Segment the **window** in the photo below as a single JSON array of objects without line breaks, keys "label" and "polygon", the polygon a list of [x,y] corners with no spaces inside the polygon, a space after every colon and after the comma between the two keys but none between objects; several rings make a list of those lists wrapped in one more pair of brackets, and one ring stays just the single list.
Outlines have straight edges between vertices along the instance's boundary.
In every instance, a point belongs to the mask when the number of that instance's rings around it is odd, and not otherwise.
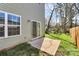
[{"label": "window", "polygon": [[0,24],[4,24],[5,22],[5,14],[1,12],[0,13]]},{"label": "window", "polygon": [[0,37],[4,37],[4,26],[0,26]]},{"label": "window", "polygon": [[19,35],[20,33],[20,27],[8,27],[8,36],[15,35]]},{"label": "window", "polygon": [[8,14],[8,36],[17,35],[21,34],[20,33],[20,17],[15,15]]},{"label": "window", "polygon": [[40,36],[40,23],[35,21],[32,21],[32,37],[34,38]]},{"label": "window", "polygon": [[8,14],[8,24],[13,25],[20,25],[20,17]]},{"label": "window", "polygon": [[1,12],[0,13],[0,37],[4,37],[4,30],[5,18],[5,14]]},{"label": "window", "polygon": [[21,30],[20,32],[21,26],[20,22],[21,24],[20,20],[21,22],[21,16],[10,13],[4,12],[5,11],[0,11],[0,37],[6,37],[16,35],[20,35]]}]

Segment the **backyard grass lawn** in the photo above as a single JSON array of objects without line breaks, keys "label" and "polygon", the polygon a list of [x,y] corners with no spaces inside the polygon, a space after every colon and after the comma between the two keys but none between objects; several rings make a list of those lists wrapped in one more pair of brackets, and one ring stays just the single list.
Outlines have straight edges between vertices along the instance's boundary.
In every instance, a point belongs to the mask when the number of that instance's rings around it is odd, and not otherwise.
[{"label": "backyard grass lawn", "polygon": [[[61,40],[61,42],[56,54],[56,55],[60,56],[58,55],[71,56],[79,56],[79,49],[75,47],[77,46],[76,45],[71,38],[69,34],[48,34],[50,35],[46,34],[45,36],[52,39],[56,39]],[[33,47],[29,44],[25,43],[21,43],[23,44],[20,44],[13,48],[8,50],[0,51],[0,55],[5,56],[46,56],[50,54],[48,54]]]},{"label": "backyard grass lawn", "polygon": [[21,43],[23,44],[20,44],[13,48],[8,50],[2,51],[0,52],[0,56],[44,56],[48,55],[48,54],[33,47],[29,44],[25,43]]},{"label": "backyard grass lawn", "polygon": [[56,39],[61,40],[61,42],[57,52],[57,55],[61,55],[70,56],[79,56],[79,49],[75,47],[77,46],[76,45],[71,38],[69,34],[48,34],[50,35],[47,34],[44,36],[48,37],[52,39]]}]

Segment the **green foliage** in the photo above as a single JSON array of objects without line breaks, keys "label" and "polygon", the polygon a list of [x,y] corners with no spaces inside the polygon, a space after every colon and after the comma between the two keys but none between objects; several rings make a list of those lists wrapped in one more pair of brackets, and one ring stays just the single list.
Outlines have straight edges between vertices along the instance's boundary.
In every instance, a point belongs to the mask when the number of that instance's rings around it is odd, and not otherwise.
[{"label": "green foliage", "polygon": [[69,34],[56,34],[50,33],[49,35],[47,34],[44,36],[51,38],[52,39],[56,39],[61,40],[60,47],[59,45],[58,52],[61,53],[62,55],[69,56],[79,56],[79,49],[75,47],[77,46],[76,45],[71,38]]},{"label": "green foliage", "polygon": [[33,47],[29,44],[25,43],[23,43],[16,46],[16,47],[8,50],[2,51],[0,51],[0,56],[36,56],[43,55],[47,55],[49,54],[45,53],[44,52],[37,49]]},{"label": "green foliage", "polygon": [[[61,40],[61,42],[57,52],[61,54],[61,55],[68,56],[79,56],[79,49],[77,49],[75,44],[72,40],[69,34],[56,34],[50,33],[49,35],[47,34],[44,36],[51,38],[52,39],[56,39]],[[0,55],[3,56],[26,56],[24,55],[29,56],[37,56],[50,55],[48,54],[33,47],[29,44],[25,43],[23,43],[16,46],[16,47],[8,50],[2,51],[0,51]],[[56,53],[56,55],[57,55],[57,54]],[[59,54],[58,53],[58,55],[59,55]]]}]

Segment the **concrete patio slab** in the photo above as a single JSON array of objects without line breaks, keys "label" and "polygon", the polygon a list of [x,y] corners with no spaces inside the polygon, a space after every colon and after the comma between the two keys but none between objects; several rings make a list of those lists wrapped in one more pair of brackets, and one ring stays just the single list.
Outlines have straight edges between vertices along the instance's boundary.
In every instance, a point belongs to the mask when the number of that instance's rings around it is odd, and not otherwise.
[{"label": "concrete patio slab", "polygon": [[38,39],[31,42],[31,44],[32,46],[41,50],[51,55],[55,55],[56,52],[59,46],[60,42],[60,40],[52,39],[46,38],[42,38],[44,39]]}]

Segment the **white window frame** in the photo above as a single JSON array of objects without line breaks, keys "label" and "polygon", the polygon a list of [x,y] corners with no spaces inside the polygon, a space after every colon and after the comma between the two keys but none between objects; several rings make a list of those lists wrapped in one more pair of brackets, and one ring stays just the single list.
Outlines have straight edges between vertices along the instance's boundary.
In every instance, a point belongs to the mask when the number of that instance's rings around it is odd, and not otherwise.
[{"label": "white window frame", "polygon": [[[36,39],[41,37],[41,22],[37,20],[31,20],[31,23],[34,22],[40,23],[40,36],[38,36],[34,38],[32,36],[32,40]],[[32,30],[31,29],[31,31],[32,31]],[[31,32],[31,34],[32,34],[32,33]]]},{"label": "white window frame", "polygon": [[[20,36],[21,34],[21,17],[22,16],[11,13],[0,10],[0,12],[4,13],[5,15],[5,22],[4,27],[5,25],[4,30],[4,37],[0,37],[0,39],[5,38],[17,36]],[[9,14],[20,17],[20,25],[9,25],[8,22],[8,14]],[[20,34],[16,35],[14,35],[8,36],[8,26],[20,26]]]}]

